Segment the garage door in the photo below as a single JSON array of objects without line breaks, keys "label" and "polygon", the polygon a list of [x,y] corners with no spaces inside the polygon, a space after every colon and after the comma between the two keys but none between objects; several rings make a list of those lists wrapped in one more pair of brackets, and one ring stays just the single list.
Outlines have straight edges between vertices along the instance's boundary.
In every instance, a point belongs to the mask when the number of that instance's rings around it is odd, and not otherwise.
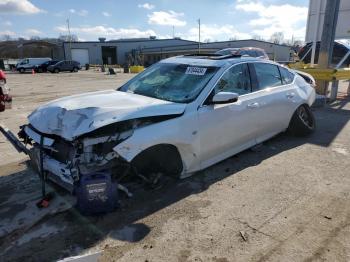
[{"label": "garage door", "polygon": [[74,60],[78,62],[82,65],[88,64],[89,62],[89,53],[88,49],[71,49],[72,60]]}]

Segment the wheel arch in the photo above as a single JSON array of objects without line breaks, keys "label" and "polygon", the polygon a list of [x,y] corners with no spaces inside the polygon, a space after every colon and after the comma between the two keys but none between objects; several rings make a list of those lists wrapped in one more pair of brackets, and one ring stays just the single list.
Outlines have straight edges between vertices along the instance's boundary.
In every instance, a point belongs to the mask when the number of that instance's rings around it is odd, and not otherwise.
[{"label": "wheel arch", "polygon": [[292,113],[289,118],[288,125],[289,126],[291,121],[293,117],[296,112],[297,109],[301,106],[305,106],[310,107],[310,106],[307,101],[304,102],[300,104],[297,104],[294,109]]},{"label": "wheel arch", "polygon": [[172,144],[164,143],[160,143],[148,147],[144,149],[135,156],[130,162],[138,171],[143,172],[156,172],[158,171],[166,173],[170,175],[180,175],[184,169],[184,165],[183,160],[178,147]]}]

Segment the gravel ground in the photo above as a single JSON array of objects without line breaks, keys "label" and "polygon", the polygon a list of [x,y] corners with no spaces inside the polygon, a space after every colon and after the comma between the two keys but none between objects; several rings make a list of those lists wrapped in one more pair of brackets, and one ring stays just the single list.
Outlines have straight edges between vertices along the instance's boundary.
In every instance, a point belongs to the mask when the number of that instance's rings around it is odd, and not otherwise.
[{"label": "gravel ground", "polygon": [[[317,130],[312,136],[305,138],[296,138],[281,134],[254,150],[248,150],[181,181],[174,181],[157,190],[148,190],[127,201],[117,212],[97,217],[83,217],[74,208],[74,199],[60,190],[48,209],[40,210],[34,206],[40,195],[40,184],[38,178],[26,164],[27,157],[17,153],[4,138],[0,135],[0,261],[53,261],[68,256],[101,251],[100,261],[305,261],[350,261],[350,100],[339,100],[331,105],[314,111],[317,121]],[[18,126],[26,122],[26,116],[39,105],[55,98],[77,93],[114,88],[129,79],[131,75],[123,74],[112,76],[91,71],[74,74],[9,74],[8,79],[14,99],[13,109],[0,113],[0,121],[14,131],[18,131]]]}]

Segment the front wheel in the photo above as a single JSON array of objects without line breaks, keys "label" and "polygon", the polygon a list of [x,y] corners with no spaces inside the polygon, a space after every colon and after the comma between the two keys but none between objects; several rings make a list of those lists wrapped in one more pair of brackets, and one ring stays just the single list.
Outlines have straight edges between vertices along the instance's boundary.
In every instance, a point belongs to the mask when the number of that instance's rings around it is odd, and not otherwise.
[{"label": "front wheel", "polygon": [[78,72],[78,68],[74,67],[76,68],[73,68],[74,73],[75,72]]},{"label": "front wheel", "polygon": [[59,73],[61,71],[57,68],[55,69],[54,70],[55,73]]},{"label": "front wheel", "polygon": [[288,130],[292,135],[299,136],[305,136],[310,134],[314,131],[316,126],[315,123],[315,119],[313,114],[309,106],[307,105],[301,105],[301,106],[297,108],[293,115],[289,125]]}]

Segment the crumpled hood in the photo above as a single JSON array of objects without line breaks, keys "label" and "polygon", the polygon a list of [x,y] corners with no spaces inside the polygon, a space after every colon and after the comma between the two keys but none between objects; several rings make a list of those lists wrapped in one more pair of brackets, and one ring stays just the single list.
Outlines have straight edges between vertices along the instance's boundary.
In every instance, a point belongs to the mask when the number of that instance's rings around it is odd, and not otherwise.
[{"label": "crumpled hood", "polygon": [[34,128],[43,133],[48,134],[54,134],[62,137],[67,140],[71,141],[75,138],[79,136],[110,124],[126,120],[154,116],[182,114],[186,108],[186,104],[175,103],[152,98],[130,93],[111,90],[106,91],[94,92],[62,98],[51,102],[40,107],[28,116],[29,122]]}]

